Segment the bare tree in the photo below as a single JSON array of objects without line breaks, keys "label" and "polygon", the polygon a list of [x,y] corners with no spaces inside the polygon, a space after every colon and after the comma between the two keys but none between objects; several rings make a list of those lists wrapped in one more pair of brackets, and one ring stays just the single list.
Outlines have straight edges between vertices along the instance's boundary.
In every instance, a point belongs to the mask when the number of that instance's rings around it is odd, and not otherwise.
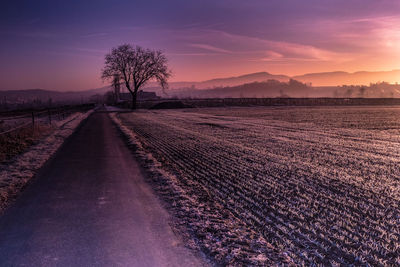
[{"label": "bare tree", "polygon": [[132,109],[136,109],[137,91],[148,82],[152,80],[155,80],[159,82],[163,89],[167,88],[167,81],[171,74],[167,65],[167,59],[161,51],[155,50],[145,49],[139,46],[134,47],[129,44],[124,44],[112,49],[111,53],[107,54],[105,57],[105,66],[102,72],[102,78],[105,80],[109,80],[113,79],[113,83],[116,83],[115,77],[119,77],[131,94],[132,98]]}]

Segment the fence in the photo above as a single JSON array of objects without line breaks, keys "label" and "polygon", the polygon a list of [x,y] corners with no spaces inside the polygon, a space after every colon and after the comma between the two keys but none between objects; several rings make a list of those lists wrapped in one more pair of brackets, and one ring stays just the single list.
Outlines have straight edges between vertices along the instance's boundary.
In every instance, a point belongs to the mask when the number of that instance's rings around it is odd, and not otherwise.
[{"label": "fence", "polygon": [[[69,115],[75,112],[88,110],[94,107],[92,104],[83,104],[85,105],[71,106],[63,106],[44,110],[18,111],[11,112],[5,113],[0,113],[0,126],[8,121],[19,121],[16,125],[0,132],[0,136],[7,135],[22,129],[30,127],[32,128],[32,133],[34,133],[35,127],[38,124],[42,123],[42,124],[46,123],[50,125],[55,121],[59,121],[65,119]],[[18,115],[10,116],[13,114],[20,113],[20,112],[24,113],[22,115]]]}]

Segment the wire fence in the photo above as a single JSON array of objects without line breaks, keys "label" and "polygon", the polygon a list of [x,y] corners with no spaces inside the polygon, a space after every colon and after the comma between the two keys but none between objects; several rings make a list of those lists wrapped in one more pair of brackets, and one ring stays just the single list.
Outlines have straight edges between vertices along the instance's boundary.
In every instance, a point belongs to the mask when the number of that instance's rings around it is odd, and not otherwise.
[{"label": "wire fence", "polygon": [[89,104],[83,104],[85,105],[69,106],[64,106],[43,110],[21,111],[24,113],[12,116],[8,113],[0,114],[0,136],[8,135],[23,129],[30,128],[32,129],[32,135],[35,130],[35,126],[40,124],[44,124],[53,125],[55,122],[64,120],[67,117],[73,113],[81,111],[86,111],[94,107],[93,105]]}]

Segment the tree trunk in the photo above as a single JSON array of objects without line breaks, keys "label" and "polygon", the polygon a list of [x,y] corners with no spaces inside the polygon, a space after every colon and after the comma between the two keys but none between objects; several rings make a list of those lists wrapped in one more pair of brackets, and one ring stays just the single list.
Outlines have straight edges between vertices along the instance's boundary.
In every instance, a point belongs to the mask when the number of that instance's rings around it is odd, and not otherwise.
[{"label": "tree trunk", "polygon": [[135,91],[131,92],[132,98],[131,109],[134,110],[137,108],[137,102],[136,104],[137,100],[137,90],[133,90]]}]

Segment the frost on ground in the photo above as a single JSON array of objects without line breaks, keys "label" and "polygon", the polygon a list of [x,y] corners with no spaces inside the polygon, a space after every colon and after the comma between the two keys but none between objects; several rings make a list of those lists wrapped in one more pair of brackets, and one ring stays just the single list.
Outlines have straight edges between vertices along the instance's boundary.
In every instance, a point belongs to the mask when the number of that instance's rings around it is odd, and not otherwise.
[{"label": "frost on ground", "polygon": [[174,223],[174,230],[187,235],[187,246],[195,249],[199,249],[218,264],[227,265],[246,265],[261,266],[281,264],[292,265],[288,257],[280,250],[275,248],[262,237],[262,235],[250,229],[242,222],[238,220],[227,210],[221,205],[214,201],[212,197],[206,188],[198,184],[188,181],[182,182],[173,174],[164,169],[161,163],[148,152],[134,132],[124,125],[115,113],[110,115],[112,119],[120,129],[127,139],[136,156],[141,160],[144,167],[148,169],[155,190],[168,205],[168,209],[171,211],[175,218]]},{"label": "frost on ground", "polygon": [[7,161],[0,163],[0,211],[4,209],[11,199],[12,200],[29,180],[34,176],[36,171],[53,155],[62,144],[66,138],[72,134],[78,125],[92,113],[92,110],[85,113],[75,113],[62,120],[55,123],[56,129],[49,135],[31,147],[25,152]]},{"label": "frost on ground", "polygon": [[160,170],[156,179],[157,189],[170,204],[179,222],[188,229],[200,248],[222,264],[294,264],[304,266],[316,265],[327,266],[398,266],[400,262],[400,107],[348,107],[214,108],[160,111],[147,111],[119,114],[116,119],[123,123],[122,130],[130,136],[138,151],[146,159],[145,152],[150,153],[153,160],[147,159],[148,164],[157,163],[153,168]]}]

